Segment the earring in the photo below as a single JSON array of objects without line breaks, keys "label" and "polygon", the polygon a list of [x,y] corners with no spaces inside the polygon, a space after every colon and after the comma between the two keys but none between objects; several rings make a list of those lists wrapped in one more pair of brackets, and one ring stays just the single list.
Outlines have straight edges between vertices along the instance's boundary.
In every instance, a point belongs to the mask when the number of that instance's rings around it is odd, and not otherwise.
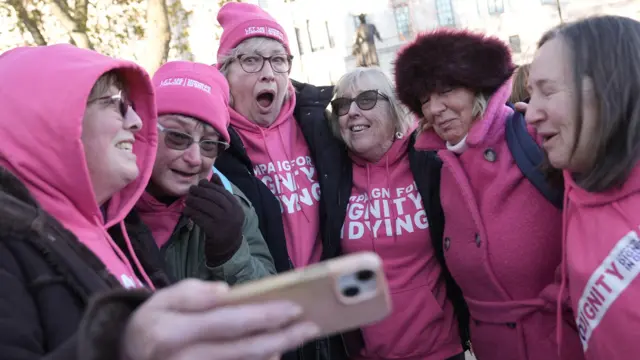
[{"label": "earring", "polygon": [[396,132],[395,135],[396,139],[401,139],[403,138],[403,134],[400,132]]}]

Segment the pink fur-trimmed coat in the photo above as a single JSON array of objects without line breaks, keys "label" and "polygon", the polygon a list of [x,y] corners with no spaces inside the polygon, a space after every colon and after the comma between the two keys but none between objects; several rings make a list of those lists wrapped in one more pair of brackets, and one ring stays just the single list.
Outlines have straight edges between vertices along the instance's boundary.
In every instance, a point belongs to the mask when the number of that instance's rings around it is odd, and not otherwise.
[{"label": "pink fur-trimmed coat", "polygon": [[443,162],[441,181],[441,201],[445,216],[443,247],[447,265],[463,293],[471,314],[470,327],[472,346],[478,360],[579,360],[583,357],[568,299],[564,298],[563,344],[559,347],[555,340],[556,328],[556,307],[560,284],[556,272],[561,262],[562,252],[561,244],[562,218],[561,211],[548,202],[524,176],[515,163],[506,142],[505,123],[513,111],[506,104],[511,88],[511,81],[507,81],[491,98],[483,118],[473,124],[466,141],[468,147],[460,156],[446,149],[445,142],[432,131],[423,132],[415,143],[418,150],[437,150]]}]

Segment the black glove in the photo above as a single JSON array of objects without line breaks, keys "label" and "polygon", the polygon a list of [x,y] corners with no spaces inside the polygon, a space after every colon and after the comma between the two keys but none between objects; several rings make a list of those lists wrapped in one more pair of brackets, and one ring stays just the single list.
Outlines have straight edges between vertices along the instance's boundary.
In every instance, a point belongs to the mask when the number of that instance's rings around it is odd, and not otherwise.
[{"label": "black glove", "polygon": [[242,238],[242,228],[244,220],[244,212],[234,195],[224,188],[220,179],[217,175],[213,175],[211,182],[202,179],[197,186],[192,186],[186,199],[186,206],[183,213],[193,220],[204,232],[206,236],[204,249],[208,266],[214,267],[222,264],[229,260],[241,246]]}]

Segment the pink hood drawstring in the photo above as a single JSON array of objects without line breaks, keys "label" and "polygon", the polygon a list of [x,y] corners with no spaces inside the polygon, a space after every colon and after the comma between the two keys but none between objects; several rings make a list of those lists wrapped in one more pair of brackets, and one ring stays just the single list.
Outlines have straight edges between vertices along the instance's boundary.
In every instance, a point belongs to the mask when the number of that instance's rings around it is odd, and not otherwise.
[{"label": "pink hood drawstring", "polygon": [[[123,221],[143,192],[149,180],[154,162],[157,140],[154,96],[150,80],[146,72],[134,63],[115,59],[69,45],[53,45],[41,47],[23,47],[6,52],[0,56],[0,78],[4,79],[0,91],[0,111],[3,115],[0,126],[4,141],[0,149],[0,164],[17,176],[27,187],[44,209],[57,219],[100,259],[110,272],[126,287],[136,286],[134,271],[126,256],[109,235],[106,230],[119,223],[129,252],[148,287],[154,287],[135,255]],[[138,178],[113,195],[105,205],[104,216],[97,202],[89,175],[81,139],[83,118],[90,91],[100,76],[115,69],[123,76],[128,87],[128,95],[143,123],[142,129],[136,133],[133,149],[140,173]],[[61,84],[65,84],[66,91],[60,91]]]}]

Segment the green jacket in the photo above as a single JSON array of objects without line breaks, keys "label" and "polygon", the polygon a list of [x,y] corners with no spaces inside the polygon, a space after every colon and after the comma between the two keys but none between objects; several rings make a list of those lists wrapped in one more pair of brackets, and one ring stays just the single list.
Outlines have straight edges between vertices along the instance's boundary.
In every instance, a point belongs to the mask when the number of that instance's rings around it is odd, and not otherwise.
[{"label": "green jacket", "polygon": [[205,233],[187,217],[181,217],[170,239],[161,249],[165,258],[167,270],[175,280],[181,280],[187,278],[198,278],[203,280],[224,281],[232,285],[262,278],[276,273],[272,257],[265,241],[260,232],[257,214],[250,202],[238,188],[232,185],[233,193],[243,209],[245,217],[242,230],[243,236],[242,245],[229,261],[217,267],[211,268],[207,266],[204,251]]}]

